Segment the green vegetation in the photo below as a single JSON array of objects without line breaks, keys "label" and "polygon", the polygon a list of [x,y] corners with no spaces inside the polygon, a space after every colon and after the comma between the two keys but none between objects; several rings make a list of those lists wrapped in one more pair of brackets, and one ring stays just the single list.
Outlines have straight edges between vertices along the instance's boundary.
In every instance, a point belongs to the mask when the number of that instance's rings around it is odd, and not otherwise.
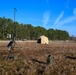
[{"label": "green vegetation", "polygon": [[56,29],[57,30],[51,29],[46,30],[45,28],[39,26],[35,27],[30,24],[20,24],[17,22],[14,23],[13,20],[12,20],[8,18],[3,17],[2,19],[0,16],[0,39],[8,39],[6,38],[7,34],[11,34],[13,37],[14,31],[14,26],[15,28],[15,32],[17,39],[22,39],[35,40],[41,35],[44,35],[48,37],[50,41],[51,40],[68,40],[69,39],[69,35],[67,31],[60,30]]}]

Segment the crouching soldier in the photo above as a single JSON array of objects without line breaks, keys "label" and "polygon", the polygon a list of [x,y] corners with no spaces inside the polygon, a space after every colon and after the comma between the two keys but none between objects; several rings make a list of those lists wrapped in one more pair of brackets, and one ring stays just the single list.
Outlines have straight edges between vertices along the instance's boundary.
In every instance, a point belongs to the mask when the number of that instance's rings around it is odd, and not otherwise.
[{"label": "crouching soldier", "polygon": [[52,65],[53,58],[52,55],[48,55],[47,60],[47,65]]}]

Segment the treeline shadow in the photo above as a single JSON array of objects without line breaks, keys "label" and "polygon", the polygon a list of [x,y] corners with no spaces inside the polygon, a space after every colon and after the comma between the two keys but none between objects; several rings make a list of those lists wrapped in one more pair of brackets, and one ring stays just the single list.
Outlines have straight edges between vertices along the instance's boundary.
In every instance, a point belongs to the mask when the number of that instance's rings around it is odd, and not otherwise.
[{"label": "treeline shadow", "polygon": [[46,62],[40,61],[36,59],[32,59],[31,58],[32,62],[36,62],[40,64],[48,64]]},{"label": "treeline shadow", "polygon": [[76,57],[70,56],[66,56],[66,58],[67,58],[75,60],[76,58]]}]

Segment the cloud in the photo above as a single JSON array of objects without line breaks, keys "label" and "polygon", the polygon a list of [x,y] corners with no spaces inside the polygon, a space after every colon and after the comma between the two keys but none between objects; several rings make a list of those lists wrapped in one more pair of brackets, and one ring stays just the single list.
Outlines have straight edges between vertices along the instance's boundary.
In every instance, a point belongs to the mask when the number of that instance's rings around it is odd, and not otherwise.
[{"label": "cloud", "polygon": [[70,0],[68,0],[66,6],[66,8],[69,8],[69,4]]},{"label": "cloud", "polygon": [[43,13],[43,20],[42,21],[44,26],[46,26],[48,24],[50,16],[50,11],[47,11]]},{"label": "cloud", "polygon": [[75,21],[76,21],[76,15],[75,15],[68,17],[63,20],[59,22],[58,23],[56,27],[59,27],[65,24],[71,23]]},{"label": "cloud", "polygon": [[73,11],[73,15],[65,18],[63,20],[59,20],[63,17],[64,13],[64,12],[63,10],[57,19],[56,19],[54,23],[53,28],[58,28],[64,25],[75,22],[76,20],[76,8],[74,8]]},{"label": "cloud", "polygon": [[57,18],[54,23],[55,26],[60,20],[63,16],[64,12],[63,10],[61,13]]},{"label": "cloud", "polygon": [[76,8],[74,8],[73,13],[75,16],[76,14]]},{"label": "cloud", "polygon": [[47,0],[47,5],[49,2],[49,0]]}]

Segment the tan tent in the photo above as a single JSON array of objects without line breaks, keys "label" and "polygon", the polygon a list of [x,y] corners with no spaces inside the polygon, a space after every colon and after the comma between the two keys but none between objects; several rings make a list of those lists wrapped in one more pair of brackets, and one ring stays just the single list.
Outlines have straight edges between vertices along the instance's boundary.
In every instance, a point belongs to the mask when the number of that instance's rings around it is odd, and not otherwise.
[{"label": "tan tent", "polygon": [[49,42],[48,38],[47,37],[43,35],[43,36],[38,37],[37,42],[37,43],[44,44],[48,44]]}]

